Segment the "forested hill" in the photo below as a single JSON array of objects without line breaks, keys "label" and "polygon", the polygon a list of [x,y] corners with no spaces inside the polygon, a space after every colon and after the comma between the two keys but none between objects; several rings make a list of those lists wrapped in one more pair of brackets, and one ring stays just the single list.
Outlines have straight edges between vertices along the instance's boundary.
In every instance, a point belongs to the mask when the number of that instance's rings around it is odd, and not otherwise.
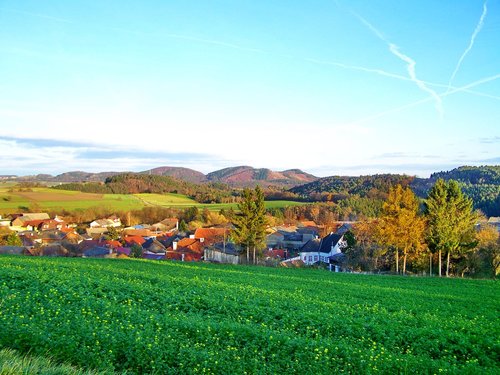
[{"label": "forested hill", "polygon": [[317,177],[298,169],[294,169],[282,171],[275,171],[265,168],[258,169],[248,166],[239,166],[237,167],[231,167],[212,172],[206,176],[209,181],[222,182],[237,187],[249,187],[259,185],[263,187],[270,186],[278,186],[289,187],[311,182],[317,180]]},{"label": "forested hill", "polygon": [[464,166],[448,171],[433,173],[429,178],[418,178],[410,176],[393,174],[386,174],[354,177],[338,176],[325,177],[313,182],[289,189],[294,193],[311,200],[332,200],[336,201],[355,196],[364,198],[385,199],[385,195],[391,185],[400,184],[404,186],[410,186],[417,196],[425,198],[429,190],[439,178],[446,180],[454,179],[458,181],[464,193],[473,199],[474,207],[481,210],[488,216],[500,216],[500,166],[486,166],[476,167]]},{"label": "forested hill", "polygon": [[343,196],[356,195],[363,197],[380,197],[385,198],[385,194],[389,191],[389,187],[395,185],[400,184],[407,187],[415,178],[411,176],[392,174],[381,174],[379,175],[357,176],[334,176],[322,178],[310,183],[292,188],[290,191],[305,197],[309,196],[315,200],[320,200],[318,195],[332,195],[334,200]]},{"label": "forested hill", "polygon": [[446,180],[453,179],[462,182],[472,184],[487,184],[500,185],[500,166],[485,166],[477,167],[464,166],[457,168],[450,171],[433,173],[430,177],[431,180],[437,180],[438,178],[442,178]]},{"label": "forested hill", "polygon": [[500,166],[482,166],[478,167],[464,166],[448,171],[435,173],[431,175],[429,179],[415,179],[412,187],[416,194],[422,197],[426,196],[428,191],[437,179],[441,178],[445,180],[453,179],[458,181],[464,193],[473,199],[474,207],[481,210],[488,216],[500,216]]}]

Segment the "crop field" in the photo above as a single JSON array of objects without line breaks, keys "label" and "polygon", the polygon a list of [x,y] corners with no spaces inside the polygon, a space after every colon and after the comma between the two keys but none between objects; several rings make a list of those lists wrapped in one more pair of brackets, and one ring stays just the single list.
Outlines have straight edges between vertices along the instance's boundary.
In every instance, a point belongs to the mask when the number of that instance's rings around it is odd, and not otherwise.
[{"label": "crop field", "polygon": [[12,186],[8,186],[0,185],[0,212],[5,214],[15,212],[34,205],[43,210],[64,210],[71,211],[79,209],[84,209],[97,206],[119,211],[138,209],[142,208],[144,205],[138,198],[132,195],[122,194],[93,194],[74,191],[55,190],[48,188],[32,188],[26,191],[26,189],[20,190]]},{"label": "crop field", "polygon": [[498,374],[500,370],[500,286],[496,281],[340,274],[310,269],[282,269],[173,262],[24,257],[0,256],[0,349],[13,350],[19,355],[42,356],[49,352],[53,363],[60,362],[81,369],[134,373],[276,374],[391,373],[438,374],[443,373]]},{"label": "crop field", "polygon": [[[178,208],[186,208],[195,206],[199,208],[207,208],[211,210],[216,210],[234,208],[232,209],[237,210],[237,203],[219,203],[205,204],[199,203],[192,199],[184,195],[178,194],[135,194],[135,196],[142,200],[145,204],[159,206]],[[265,204],[266,208],[281,208],[290,206],[300,205],[304,203],[284,200],[278,200],[276,201],[266,201]]]},{"label": "crop field", "polygon": [[[16,212],[34,205],[44,210],[63,210],[72,211],[80,209],[84,209],[97,206],[117,211],[124,211],[140,209],[146,206],[156,206],[176,208],[185,208],[194,206],[215,211],[232,208],[237,209],[237,203],[207,204],[201,204],[184,195],[178,194],[98,194],[84,193],[76,191],[57,190],[48,188],[32,188],[27,191],[20,191],[11,184],[0,184],[0,213],[6,214]],[[267,208],[282,207],[302,204],[301,203],[289,201],[270,201],[265,203]]]}]

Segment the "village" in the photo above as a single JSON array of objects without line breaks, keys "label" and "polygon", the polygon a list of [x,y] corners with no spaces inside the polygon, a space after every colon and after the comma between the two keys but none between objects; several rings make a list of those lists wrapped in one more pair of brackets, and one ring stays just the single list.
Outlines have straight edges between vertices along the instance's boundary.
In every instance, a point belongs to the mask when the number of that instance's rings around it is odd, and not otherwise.
[{"label": "village", "polygon": [[8,231],[7,245],[0,246],[0,254],[55,257],[112,258],[139,258],[153,260],[166,260],[188,262],[209,262],[235,264],[254,264],[293,267],[320,265],[332,271],[345,271],[343,248],[347,247],[343,235],[351,229],[352,223],[336,223],[335,230],[322,237],[318,236],[325,229],[313,221],[301,221],[295,225],[269,226],[266,230],[266,250],[259,252],[257,259],[246,259],[243,248],[232,241],[231,236],[232,224],[226,224],[203,228],[198,228],[193,231],[180,231],[178,218],[166,218],[158,223],[123,226],[119,217],[115,215],[90,221],[82,234],[76,225],[57,215],[52,218],[46,213],[17,213],[0,219],[0,228]]}]

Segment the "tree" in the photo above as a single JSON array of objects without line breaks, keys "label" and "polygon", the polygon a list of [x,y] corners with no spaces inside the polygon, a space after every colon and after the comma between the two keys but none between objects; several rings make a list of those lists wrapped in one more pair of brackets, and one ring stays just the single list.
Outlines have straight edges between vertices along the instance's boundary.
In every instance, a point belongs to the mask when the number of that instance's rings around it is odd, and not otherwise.
[{"label": "tree", "polygon": [[131,247],[130,256],[130,257],[135,258],[141,258],[143,253],[143,249],[142,246],[139,245],[134,243]]},{"label": "tree", "polygon": [[450,256],[471,248],[475,245],[474,227],[477,217],[472,208],[472,201],[462,193],[457,181],[451,180],[446,182],[442,179],[438,179],[436,183],[431,189],[425,203],[426,216],[428,221],[427,242],[430,249],[438,252],[439,276],[442,276],[442,253],[445,252],[447,257],[446,266],[446,276],[449,277],[450,260]]},{"label": "tree", "polygon": [[395,249],[396,261],[396,272],[399,273],[399,252],[402,251],[403,257],[403,274],[406,273],[407,256],[410,251],[415,252],[423,248],[424,240],[425,222],[424,218],[419,215],[419,201],[409,187],[403,188],[399,183],[396,187],[390,187],[388,196],[382,208],[383,216],[378,222],[378,235],[381,243],[391,248]]},{"label": "tree", "polygon": [[121,236],[120,233],[116,227],[112,226],[108,226],[107,228],[107,232],[105,237],[110,240],[119,240]]},{"label": "tree", "polygon": [[478,241],[478,245],[479,251],[486,259],[489,269],[490,274],[494,279],[500,272],[500,238],[498,230],[493,226],[487,225],[481,227],[478,233],[477,231],[476,237]]},{"label": "tree", "polygon": [[250,249],[253,249],[253,262],[256,263],[256,250],[265,246],[265,228],[266,224],[264,200],[264,196],[262,191],[258,185],[255,190],[247,189],[243,189],[242,200],[238,205],[239,212],[235,214],[233,219],[234,225],[233,236],[236,242],[240,244],[246,248],[246,254],[247,262],[250,263]]},{"label": "tree", "polygon": [[6,243],[7,246],[21,246],[23,245],[22,241],[19,237],[16,232],[12,232],[7,236]]}]

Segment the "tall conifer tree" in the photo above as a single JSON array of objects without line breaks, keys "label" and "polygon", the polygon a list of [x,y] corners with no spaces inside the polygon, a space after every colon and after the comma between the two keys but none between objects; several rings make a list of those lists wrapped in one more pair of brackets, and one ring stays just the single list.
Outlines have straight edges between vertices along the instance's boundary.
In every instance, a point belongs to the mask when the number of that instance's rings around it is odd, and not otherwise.
[{"label": "tall conifer tree", "polygon": [[470,248],[475,244],[474,226],[477,219],[477,216],[473,210],[472,200],[463,194],[457,181],[453,180],[446,182],[442,179],[438,179],[436,183],[432,188],[425,203],[426,210],[426,214],[428,221],[427,242],[430,249],[438,252],[439,266],[439,276],[442,276],[442,253],[445,252],[446,256],[446,276],[449,277],[450,261],[450,256]]}]

